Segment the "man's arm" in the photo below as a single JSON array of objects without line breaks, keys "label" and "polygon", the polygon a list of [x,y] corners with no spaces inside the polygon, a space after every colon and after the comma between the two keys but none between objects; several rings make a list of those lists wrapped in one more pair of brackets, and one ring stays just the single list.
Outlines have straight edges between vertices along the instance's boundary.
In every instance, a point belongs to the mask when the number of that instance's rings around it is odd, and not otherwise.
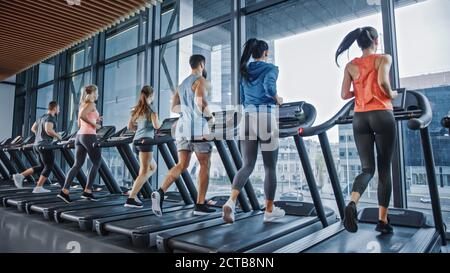
[{"label": "man's arm", "polygon": [[171,111],[178,114],[181,113],[180,100],[179,94],[178,90],[177,90],[174,95],[172,99]]},{"label": "man's arm", "polygon": [[46,134],[50,136],[59,140],[61,139],[61,138],[58,133],[54,131],[54,126],[52,122],[45,122],[44,126]]},{"label": "man's arm", "polygon": [[37,131],[37,123],[35,122],[32,127],[31,130],[35,135]]},{"label": "man's arm", "polygon": [[199,78],[194,86],[195,96],[195,102],[198,110],[202,113],[205,118],[213,118],[212,114],[209,109],[208,104],[206,92],[206,81],[204,78]]}]

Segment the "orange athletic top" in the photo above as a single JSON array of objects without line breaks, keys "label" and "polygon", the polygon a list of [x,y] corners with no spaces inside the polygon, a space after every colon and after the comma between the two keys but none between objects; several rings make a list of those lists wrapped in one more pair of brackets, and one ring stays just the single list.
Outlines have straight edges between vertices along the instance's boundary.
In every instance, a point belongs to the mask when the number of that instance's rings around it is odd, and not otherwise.
[{"label": "orange athletic top", "polygon": [[[83,120],[80,120],[81,122],[80,128],[77,134],[82,135],[95,135],[96,133],[96,128],[89,124]],[[99,114],[97,110],[96,111],[88,113],[87,115],[88,119],[95,123],[98,118],[99,118]]]},{"label": "orange athletic top", "polygon": [[352,61],[352,64],[358,66],[360,74],[359,78],[353,81],[355,100],[354,112],[366,112],[380,110],[393,110],[392,101],[378,84],[378,69],[375,68],[375,60],[381,56],[377,54],[373,54],[362,58],[357,58]]}]

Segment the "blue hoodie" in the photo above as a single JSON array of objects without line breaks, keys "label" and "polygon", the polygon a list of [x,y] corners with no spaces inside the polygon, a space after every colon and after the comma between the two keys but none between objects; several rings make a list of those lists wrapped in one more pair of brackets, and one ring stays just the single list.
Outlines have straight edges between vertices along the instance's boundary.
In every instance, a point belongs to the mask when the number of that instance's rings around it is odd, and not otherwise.
[{"label": "blue hoodie", "polygon": [[276,83],[278,76],[279,71],[277,66],[264,62],[258,61],[256,62],[251,62],[248,66],[248,79],[241,79],[240,85],[240,89],[241,103],[245,109],[252,105],[257,106],[264,105],[268,105],[272,106],[277,104],[273,97],[277,94]]}]

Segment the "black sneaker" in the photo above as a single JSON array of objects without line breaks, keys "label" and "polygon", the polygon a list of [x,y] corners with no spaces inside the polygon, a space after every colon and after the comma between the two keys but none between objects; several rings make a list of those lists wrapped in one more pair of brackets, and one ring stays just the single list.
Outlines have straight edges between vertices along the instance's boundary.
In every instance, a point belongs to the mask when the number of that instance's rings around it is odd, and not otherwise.
[{"label": "black sneaker", "polygon": [[375,229],[377,231],[384,235],[387,234],[393,234],[393,228],[390,222],[390,221],[388,217],[388,222],[386,223],[383,221],[379,220],[379,221]]},{"label": "black sneaker", "polygon": [[65,194],[62,190],[57,196],[57,198],[61,199],[63,201],[68,204],[72,202],[71,201],[69,194]]},{"label": "black sneaker", "polygon": [[128,198],[125,204],[124,203],[124,207],[133,208],[143,208],[143,203],[136,200],[137,199],[132,198]]},{"label": "black sneaker", "polygon": [[358,222],[357,217],[357,211],[356,204],[352,201],[346,206],[344,214],[344,219],[343,223],[345,228],[348,232],[355,233],[359,230],[358,229],[357,222]]},{"label": "black sneaker", "polygon": [[152,204],[152,210],[153,212],[156,216],[161,217],[163,213],[162,209],[163,205],[164,198],[165,194],[163,190],[161,189],[160,189],[157,191],[152,192],[151,196]]},{"label": "black sneaker", "polygon": [[194,215],[200,216],[210,214],[216,212],[216,210],[209,207],[209,205],[205,204],[196,204],[195,207],[194,211]]},{"label": "black sneaker", "polygon": [[95,198],[93,194],[94,193],[83,192],[81,196],[82,199],[86,199],[92,201],[97,201],[99,200]]}]

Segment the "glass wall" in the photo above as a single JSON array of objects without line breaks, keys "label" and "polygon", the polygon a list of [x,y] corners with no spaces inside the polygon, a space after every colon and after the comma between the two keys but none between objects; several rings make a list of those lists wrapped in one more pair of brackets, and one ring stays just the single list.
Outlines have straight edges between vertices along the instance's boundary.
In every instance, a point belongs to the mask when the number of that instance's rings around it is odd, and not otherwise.
[{"label": "glass wall", "polygon": [[67,120],[67,132],[75,132],[78,128],[78,108],[80,100],[81,92],[82,87],[91,83],[91,72],[87,72],[73,76],[70,78],[68,92],[69,90],[69,103],[66,116]]},{"label": "glass wall", "polygon": [[[103,105],[103,125],[112,125],[116,127],[116,130],[120,130],[126,126],[129,119],[132,107],[136,104],[140,90],[144,84],[143,67],[143,54],[129,56],[128,57],[109,64],[105,66]],[[112,172],[118,183],[122,183],[125,186],[130,186],[132,182],[131,176],[126,168],[122,159],[116,148],[102,149],[102,155]]]},{"label": "glass wall", "polygon": [[38,85],[51,81],[54,79],[55,71],[55,58],[51,58],[51,59],[39,64],[38,73],[39,73],[38,78]]},{"label": "glass wall", "polygon": [[[340,68],[335,64],[334,55],[340,43],[347,33],[359,27],[374,26],[382,38],[382,18],[379,4],[370,5],[364,1],[353,1],[344,3],[334,0],[321,1],[291,0],[262,10],[245,17],[246,37],[264,39],[269,43],[269,60],[279,67],[280,72],[277,84],[279,95],[283,97],[285,102],[305,101],[314,105],[318,113],[316,124],[331,118],[346,103],[340,97],[340,88],[343,75],[343,68],[347,62],[361,54],[359,48],[355,45],[339,59]],[[293,200],[309,199],[310,195],[294,142],[290,138],[281,140],[277,173],[279,186],[276,199]],[[361,169],[358,155],[354,142],[351,126],[340,126],[329,132],[330,143],[344,194],[348,196],[354,178]],[[306,145],[318,187],[323,198],[329,199],[328,205],[334,206],[334,196],[320,146],[317,138],[306,139]],[[263,192],[264,169],[260,155],[252,179],[259,193]],[[376,179],[373,179],[371,185],[363,199],[370,202],[376,202]],[[247,1],[248,4],[262,1]]]},{"label": "glass wall", "polygon": [[106,49],[105,58],[109,58],[134,48],[138,47],[138,33],[139,25],[135,24],[121,31],[112,31],[108,36],[106,40]]},{"label": "glass wall", "polygon": [[[336,113],[346,103],[339,97],[344,64],[360,54],[359,48],[355,45],[339,58],[340,68],[334,63],[334,53],[344,36],[357,27],[374,26],[380,34],[379,52],[384,52],[383,29],[380,1],[312,0],[290,0],[286,1],[252,0],[243,1],[249,8],[231,12],[232,0],[165,0],[161,5],[160,13],[151,19],[152,10],[147,10],[93,38],[56,57],[67,56],[67,60],[45,62],[25,73],[27,94],[37,89],[37,104],[31,113],[42,114],[52,94],[53,80],[58,79],[64,81],[64,90],[57,90],[62,84],[54,85],[61,103],[65,103],[62,115],[69,131],[77,130],[77,116],[80,88],[92,82],[100,87],[102,96],[99,101],[105,125],[115,125],[119,130],[125,126],[139,90],[143,84],[153,84],[157,91],[155,105],[162,120],[175,115],[169,111],[171,98],[178,85],[190,72],[187,58],[194,53],[205,54],[211,85],[209,92],[212,109],[218,110],[232,103],[234,96],[240,97],[236,85],[232,86],[232,73],[238,73],[232,65],[232,60],[239,60],[239,47],[232,43],[231,24],[242,15],[242,27],[236,35],[244,40],[253,37],[266,40],[270,48],[270,60],[280,68],[278,91],[285,101],[306,101],[316,106],[318,114],[316,124],[324,121]],[[448,30],[449,22],[445,12],[450,9],[448,0],[395,0],[397,32],[399,68],[402,86],[422,92],[428,96],[433,106],[434,116],[431,132],[443,208],[449,210],[450,202],[449,138],[438,122],[450,109],[450,64]],[[424,166],[417,133],[408,131],[404,125],[403,135],[406,181],[409,207],[430,208]],[[286,200],[309,200],[309,192],[295,146],[291,139],[282,139],[281,143],[278,170],[279,189],[276,198]],[[361,170],[351,126],[340,126],[329,133],[332,150],[344,194],[348,197],[354,178]],[[306,138],[306,145],[321,194],[327,205],[334,207],[334,198],[318,140]],[[216,151],[214,149],[209,196],[229,193],[229,182]],[[117,153],[112,149],[103,152],[118,181],[128,186],[130,178]],[[264,168],[260,159],[252,177],[258,196],[263,199],[263,186]],[[362,200],[372,204],[376,203],[377,178],[375,176]],[[145,31],[147,25],[160,27],[162,40],[152,41],[152,27]],[[162,181],[167,171],[163,162],[159,162],[158,183]],[[159,48],[158,64],[152,64],[152,50]],[[199,168],[194,159],[190,168],[195,180]],[[94,55],[93,48],[106,50]],[[138,47],[147,41],[148,47]],[[53,67],[65,63],[68,67]],[[28,94],[25,101],[33,101]]]},{"label": "glass wall", "polygon": [[[440,121],[450,111],[450,54],[448,50],[450,46],[450,38],[447,34],[450,21],[448,14],[450,7],[450,1],[444,0],[429,0],[408,6],[403,6],[398,2],[395,11],[397,28],[399,72],[400,74],[401,86],[411,90],[416,90],[426,95],[430,101],[433,111],[433,120],[430,126],[430,131],[435,159],[437,178],[443,210],[450,211],[450,138],[446,129],[442,128]],[[419,133],[408,130],[404,123],[403,131],[406,183],[408,206],[415,208],[431,208],[423,155],[421,146]]]},{"label": "glass wall", "polygon": [[229,13],[231,10],[231,0],[184,0],[180,1],[170,0],[165,0],[161,9],[161,36],[163,37],[177,32],[220,16]]},{"label": "glass wall", "polygon": [[89,66],[92,64],[92,44],[91,46],[92,41],[88,41],[84,46],[77,49],[70,54],[70,72],[76,71]]},{"label": "glass wall", "polygon": [[49,102],[53,100],[53,92],[54,86],[50,85],[48,86],[37,90],[36,114],[36,119],[40,117],[46,113],[47,111]]},{"label": "glass wall", "polygon": [[[161,120],[176,115],[170,112],[171,99],[178,85],[187,77],[191,74],[191,69],[189,65],[189,59],[192,54],[201,54],[205,56],[206,60],[206,67],[208,71],[208,79],[211,86],[208,91],[208,99],[212,111],[216,111],[220,110],[227,105],[231,105],[231,38],[230,25],[227,23],[182,38],[164,45],[160,46],[160,76],[159,99],[159,115]],[[230,184],[216,150],[214,149],[212,157],[210,187],[208,196],[213,196],[219,193],[229,192]],[[192,160],[190,170],[195,182],[200,168],[196,160]],[[165,174],[165,164],[160,161],[159,168],[159,174],[158,181],[163,181]]]}]

